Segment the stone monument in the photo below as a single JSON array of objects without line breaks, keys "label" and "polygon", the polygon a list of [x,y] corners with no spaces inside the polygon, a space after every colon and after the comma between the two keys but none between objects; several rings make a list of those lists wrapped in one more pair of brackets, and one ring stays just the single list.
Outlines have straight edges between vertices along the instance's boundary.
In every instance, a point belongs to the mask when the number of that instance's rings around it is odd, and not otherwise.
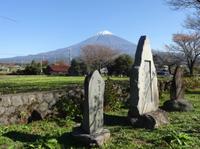
[{"label": "stone monument", "polygon": [[171,81],[170,96],[170,100],[166,101],[163,106],[162,108],[167,111],[189,111],[193,109],[192,105],[185,100],[184,99],[184,93],[185,88],[183,80],[183,71],[181,67],[179,66],[177,66],[175,70],[174,77],[173,75],[173,80]]},{"label": "stone monument", "polygon": [[93,74],[88,75],[85,79],[84,85],[85,95],[83,114],[83,119],[82,123],[80,127],[75,129],[76,130],[72,133],[74,137],[78,139],[84,143],[90,146],[100,146],[106,141],[110,138],[110,134],[109,130],[103,128],[103,123],[104,125],[103,118],[103,113],[104,93],[105,83],[103,79],[97,70],[92,73]]},{"label": "stone monument", "polygon": [[161,110],[158,109],[159,103],[159,96],[157,82],[157,75],[154,63],[150,45],[149,41],[146,36],[142,36],[139,41],[136,52],[134,65],[132,67],[130,79],[130,107],[128,116],[129,116],[130,121],[133,126],[142,127],[148,127],[153,128],[158,126],[164,123],[168,123],[168,120],[165,112]]}]

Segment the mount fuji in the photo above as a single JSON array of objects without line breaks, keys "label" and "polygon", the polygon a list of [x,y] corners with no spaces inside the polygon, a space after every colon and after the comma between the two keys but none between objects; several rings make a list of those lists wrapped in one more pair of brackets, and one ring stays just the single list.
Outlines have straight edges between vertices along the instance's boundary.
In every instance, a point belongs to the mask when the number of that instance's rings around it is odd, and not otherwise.
[{"label": "mount fuji", "polygon": [[124,53],[134,56],[136,49],[136,45],[120,37],[119,37],[108,31],[102,31],[91,37],[79,43],[68,47],[55,50],[43,53],[35,54],[37,55],[19,56],[10,58],[6,58],[0,59],[0,62],[3,63],[29,63],[33,60],[38,61],[44,60],[48,60],[50,62],[54,62],[59,60],[63,60],[67,62],[69,62],[70,59],[80,56],[81,48],[87,45],[101,45],[106,46],[110,48],[118,50],[120,53]]}]

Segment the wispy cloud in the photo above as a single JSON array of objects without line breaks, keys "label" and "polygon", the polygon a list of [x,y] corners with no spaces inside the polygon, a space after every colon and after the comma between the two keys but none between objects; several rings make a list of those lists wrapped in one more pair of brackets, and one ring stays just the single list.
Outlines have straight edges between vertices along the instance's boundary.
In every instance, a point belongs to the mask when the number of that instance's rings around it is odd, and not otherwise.
[{"label": "wispy cloud", "polygon": [[17,20],[14,19],[9,17],[3,16],[0,15],[0,18],[5,20],[10,21],[16,23],[17,23]]}]

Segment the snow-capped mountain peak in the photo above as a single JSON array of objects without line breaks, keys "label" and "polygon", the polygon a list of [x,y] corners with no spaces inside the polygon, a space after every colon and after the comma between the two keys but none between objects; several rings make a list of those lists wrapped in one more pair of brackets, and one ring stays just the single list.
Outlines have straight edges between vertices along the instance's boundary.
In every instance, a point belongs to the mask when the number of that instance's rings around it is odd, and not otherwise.
[{"label": "snow-capped mountain peak", "polygon": [[82,48],[88,45],[102,45],[108,47],[121,53],[124,53],[129,54],[133,57],[136,50],[136,45],[122,38],[112,34],[111,32],[107,31],[101,31],[103,32],[99,32],[98,35],[93,36],[86,39],[76,44],[69,46],[65,48],[58,49],[51,51],[46,52],[37,54],[36,55],[20,56],[17,57],[0,59],[0,63],[11,63],[9,62],[17,63],[21,63],[23,60],[23,63],[29,63],[33,60],[40,62],[42,58],[43,59],[46,60],[51,63],[54,63],[56,59],[58,61],[62,60],[67,61],[68,61],[73,58],[80,57],[81,52]]},{"label": "snow-capped mountain peak", "polygon": [[113,33],[107,30],[103,30],[105,31],[98,32],[97,35],[113,35]]}]

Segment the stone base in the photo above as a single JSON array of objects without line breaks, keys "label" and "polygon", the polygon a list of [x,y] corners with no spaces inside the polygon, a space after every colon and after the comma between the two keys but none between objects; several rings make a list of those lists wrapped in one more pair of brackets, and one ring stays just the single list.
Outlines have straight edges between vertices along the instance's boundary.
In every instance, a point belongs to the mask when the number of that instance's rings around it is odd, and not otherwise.
[{"label": "stone base", "polygon": [[132,126],[137,128],[141,128],[152,129],[157,128],[162,125],[168,124],[169,122],[167,113],[165,111],[158,109],[157,111],[151,112],[141,115],[135,117],[131,117],[131,114],[129,114],[129,120]]},{"label": "stone base", "polygon": [[106,129],[103,129],[101,132],[92,134],[87,134],[83,132],[81,128],[77,128],[76,131],[75,129],[73,133],[72,131],[72,135],[74,138],[75,139],[84,145],[92,147],[99,147],[103,145],[110,137],[110,131]]},{"label": "stone base", "polygon": [[185,100],[181,99],[182,100],[169,100],[164,103],[162,107],[163,110],[168,111],[181,111],[179,112],[183,111],[181,112],[185,111],[189,111],[193,110],[193,108],[192,104],[191,104]]}]

